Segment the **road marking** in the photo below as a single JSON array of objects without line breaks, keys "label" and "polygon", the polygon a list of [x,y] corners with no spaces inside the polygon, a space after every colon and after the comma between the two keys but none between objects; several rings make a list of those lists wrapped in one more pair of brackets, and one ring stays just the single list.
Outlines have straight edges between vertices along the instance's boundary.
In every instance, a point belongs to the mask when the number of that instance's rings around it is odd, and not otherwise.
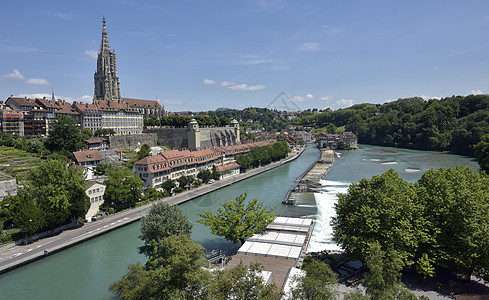
[{"label": "road marking", "polygon": [[33,250],[34,249],[27,249],[26,252],[29,252]]},{"label": "road marking", "polygon": [[113,222],[109,225],[114,225],[116,223],[114,222]]},{"label": "road marking", "polygon": [[18,253],[13,256],[17,257],[19,256],[22,255],[22,253]]},{"label": "road marking", "polygon": [[109,225],[105,225],[104,227],[103,225],[103,228],[107,228],[108,226]]}]

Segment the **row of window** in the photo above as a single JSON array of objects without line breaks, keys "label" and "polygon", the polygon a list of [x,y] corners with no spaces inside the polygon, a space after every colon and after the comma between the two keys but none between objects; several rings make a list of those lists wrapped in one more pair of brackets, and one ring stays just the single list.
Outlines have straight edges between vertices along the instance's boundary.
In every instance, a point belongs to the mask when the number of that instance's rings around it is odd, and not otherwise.
[{"label": "row of window", "polygon": [[105,191],[104,190],[104,188],[95,188],[97,189],[92,189],[88,191],[89,194],[101,192]]},{"label": "row of window", "polygon": [[91,203],[102,201],[103,201],[103,196],[100,196],[91,198],[90,197]]}]

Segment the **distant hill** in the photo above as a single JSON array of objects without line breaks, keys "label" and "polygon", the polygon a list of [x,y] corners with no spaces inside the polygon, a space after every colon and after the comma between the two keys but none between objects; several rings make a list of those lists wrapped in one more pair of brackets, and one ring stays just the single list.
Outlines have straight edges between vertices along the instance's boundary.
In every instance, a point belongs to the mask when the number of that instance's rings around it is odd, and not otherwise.
[{"label": "distant hill", "polygon": [[425,150],[450,151],[459,154],[473,156],[473,146],[479,142],[484,134],[489,133],[489,95],[470,95],[468,96],[454,96],[441,99],[431,99],[427,101],[417,97],[398,100],[383,104],[360,104],[344,109],[329,111],[297,118],[291,121],[297,125],[308,125],[316,127],[325,127],[333,123],[336,127],[345,126],[346,130],[357,134],[359,143]]}]

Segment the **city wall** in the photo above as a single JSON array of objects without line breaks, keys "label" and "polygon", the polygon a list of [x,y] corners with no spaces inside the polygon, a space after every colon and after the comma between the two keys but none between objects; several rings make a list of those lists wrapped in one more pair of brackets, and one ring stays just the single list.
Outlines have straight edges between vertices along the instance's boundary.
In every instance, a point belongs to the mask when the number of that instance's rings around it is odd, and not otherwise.
[{"label": "city wall", "polygon": [[124,135],[110,136],[109,139],[111,149],[118,150],[126,149],[137,148],[145,144],[152,146],[156,146],[158,138],[156,134],[152,133],[148,133],[146,134],[128,135]]},{"label": "city wall", "polygon": [[144,131],[150,134],[156,134],[157,138],[160,142],[160,145],[165,146],[171,149],[184,149],[188,148],[188,136],[186,128],[149,128]]}]

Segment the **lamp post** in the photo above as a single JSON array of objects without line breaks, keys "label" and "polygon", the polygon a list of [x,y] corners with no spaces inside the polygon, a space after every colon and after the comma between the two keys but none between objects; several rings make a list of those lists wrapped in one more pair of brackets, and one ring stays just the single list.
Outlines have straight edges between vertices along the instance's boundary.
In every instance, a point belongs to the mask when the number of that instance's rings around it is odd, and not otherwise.
[{"label": "lamp post", "polygon": [[[27,232],[25,231],[25,227],[24,230],[24,237],[25,245],[27,245]],[[32,222],[32,219],[29,219],[29,222]]]}]

